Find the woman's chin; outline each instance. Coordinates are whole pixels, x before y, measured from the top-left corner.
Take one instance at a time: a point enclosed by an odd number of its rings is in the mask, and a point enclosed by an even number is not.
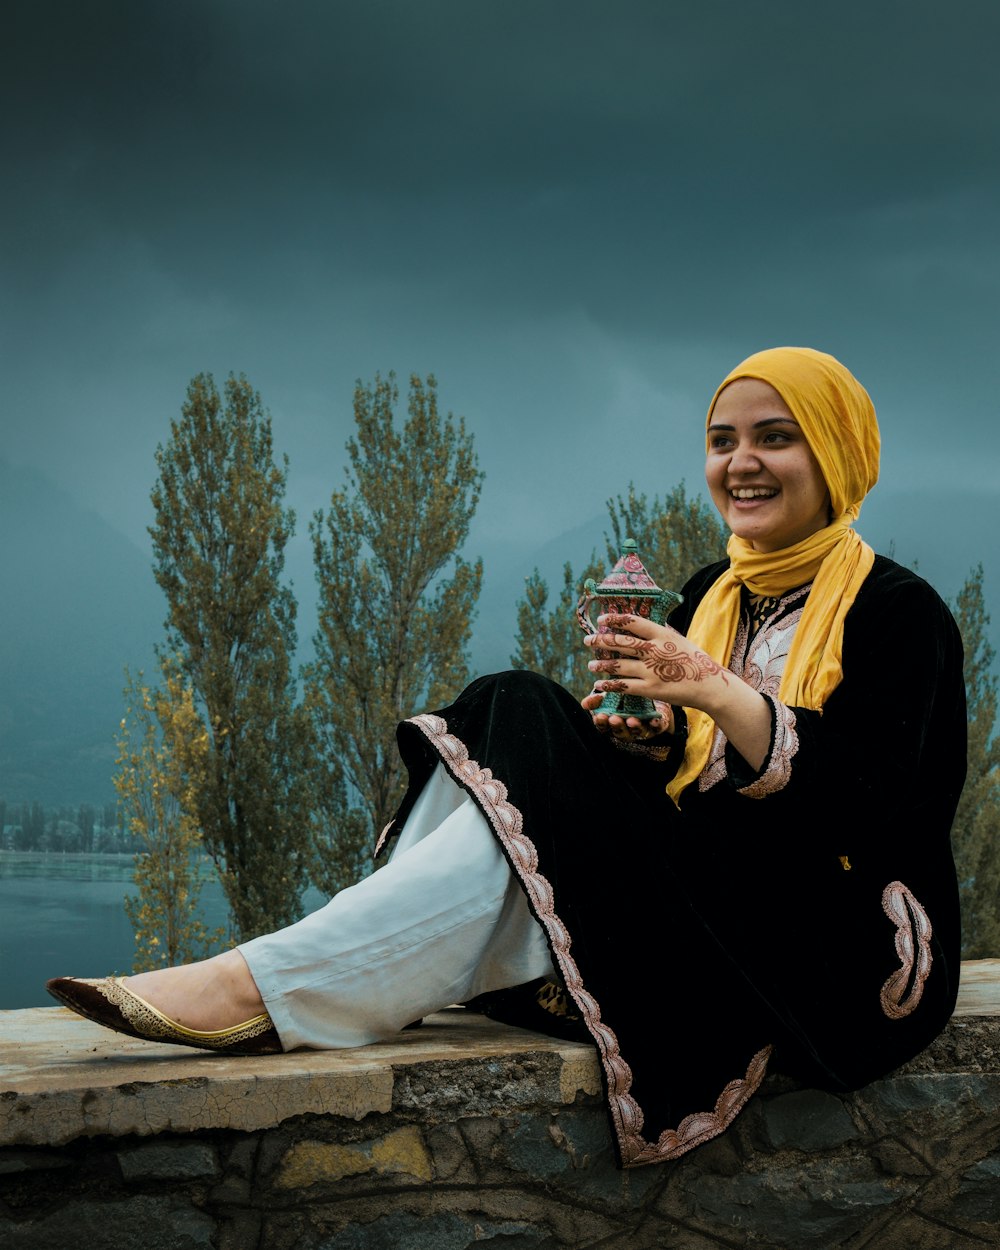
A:
[[[771,528],[766,525],[756,523],[748,517],[732,518],[730,527],[734,535],[750,544],[757,551],[765,551],[774,550],[783,545],[779,536],[772,532]]]

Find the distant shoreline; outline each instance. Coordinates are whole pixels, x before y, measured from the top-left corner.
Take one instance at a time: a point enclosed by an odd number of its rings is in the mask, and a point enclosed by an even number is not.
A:
[[[97,857],[107,860],[132,860],[138,852],[108,852],[92,851],[70,852],[51,850],[20,850],[0,848],[0,858],[23,859],[31,858],[68,860],[73,861],[91,859]]]

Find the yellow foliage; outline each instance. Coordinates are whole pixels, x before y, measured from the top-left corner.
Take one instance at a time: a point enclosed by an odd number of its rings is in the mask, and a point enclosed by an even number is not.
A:
[[[203,958],[222,939],[223,931],[209,932],[199,916],[200,864],[203,858],[202,837],[193,813],[193,797],[207,767],[207,741],[190,685],[184,682],[175,664],[163,661],[163,687],[154,690],[129,677],[126,688],[127,712],[120,728],[115,786],[127,829],[142,845],[135,861],[134,879],[139,895],[125,899],[125,908],[135,932],[135,971]]]

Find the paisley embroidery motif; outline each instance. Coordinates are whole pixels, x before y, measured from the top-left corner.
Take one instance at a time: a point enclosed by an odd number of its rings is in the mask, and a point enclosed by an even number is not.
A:
[[[783,789],[791,777],[791,759],[798,748],[794,714],[779,701],[778,694],[796,628],[801,618],[811,584],[796,589],[779,598],[748,597],[743,604],[728,669],[772,702],[776,715],[774,739],[765,768],[755,782],[739,791],[748,797],[760,798]],[[705,792],[728,776],[725,754],[727,742],[721,730],[716,729],[708,762],[698,779],[699,792]]]
[[[537,917],[547,933],[564,982],[596,1044],[606,1078],[609,1105],[624,1168],[672,1160],[725,1131],[763,1081],[772,1049],[771,1045],[755,1053],[744,1076],[727,1083],[711,1111],[690,1114],[674,1129],[665,1130],[654,1143],[642,1137],[644,1114],[630,1092],[633,1078],[630,1066],[621,1055],[618,1039],[612,1029],[602,1021],[599,1005],[585,987],[578,968],[570,952],[571,938],[555,910],[552,886],[538,870],[537,850],[523,831],[523,814],[508,799],[506,785],[469,756],[467,746],[448,730],[444,717],[423,713],[408,720],[425,735],[457,782],[475,799],[504,847]]]
[[[579,1016],[570,1007],[568,997],[560,984],[547,979],[538,989],[535,996],[538,1005],[544,1010],[555,1016],[571,1020],[578,1020]]]
[[[886,914],[896,927],[895,948],[901,962],[901,968],[887,979],[880,992],[881,1007],[889,1019],[902,1019],[911,1013],[919,1004],[932,963],[930,944],[932,936],[932,925],[926,911],[907,887],[901,881],[894,881],[885,887],[882,897],[882,905]]]

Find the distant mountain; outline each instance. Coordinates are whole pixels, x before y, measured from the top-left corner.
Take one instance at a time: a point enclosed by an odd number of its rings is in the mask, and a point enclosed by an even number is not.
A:
[[[0,796],[11,803],[37,800],[47,805],[111,801],[115,732],[121,717],[124,666],[152,671],[153,644],[161,638],[165,604],[153,579],[148,557],[97,515],[85,509],[38,472],[0,462],[0,601],[4,604],[0,641]]]

